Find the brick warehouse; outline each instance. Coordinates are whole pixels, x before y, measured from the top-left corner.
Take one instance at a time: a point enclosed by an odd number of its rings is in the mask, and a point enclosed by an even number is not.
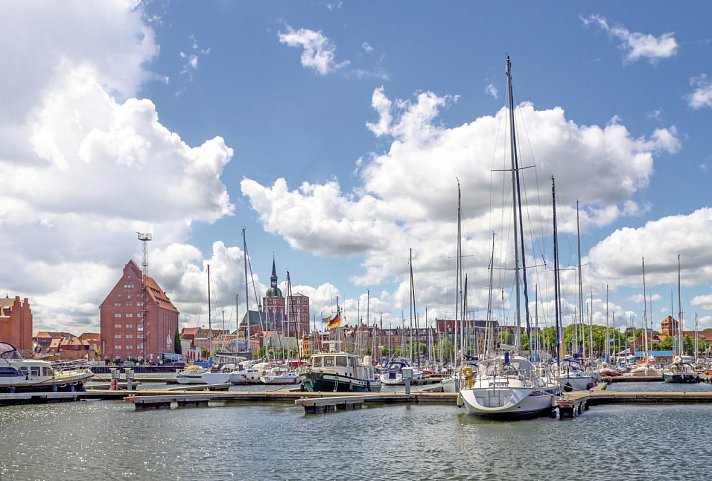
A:
[[[143,309],[142,271],[138,264],[131,260],[123,268],[123,275],[100,306],[100,325],[102,357],[126,359],[131,358],[157,361],[162,353],[174,353],[174,336],[178,328],[179,312],[165,293],[152,277],[146,276],[146,303],[147,309],[145,323],[141,324]]]
[[[33,349],[32,331],[33,327],[33,319],[29,301],[26,297],[22,302],[19,296],[12,298],[7,298],[0,299],[0,340],[10,343],[19,351],[24,355],[31,353]]]

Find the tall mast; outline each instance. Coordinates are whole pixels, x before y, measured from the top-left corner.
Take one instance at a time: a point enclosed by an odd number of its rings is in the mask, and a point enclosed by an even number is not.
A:
[[[699,340],[698,331],[698,316],[696,312],[695,315],[695,331],[694,344],[695,348],[694,357],[695,364],[697,363],[698,357],[698,338]]]
[[[409,309],[410,331],[410,359],[412,363],[414,361],[413,340],[413,313],[414,309],[413,300],[414,300],[413,293],[413,285],[412,262],[412,248],[409,248]]]
[[[582,278],[581,255],[580,229],[579,216],[579,202],[577,199],[576,204],[576,211],[577,233],[577,266],[578,288],[579,300],[578,304],[579,316],[579,325],[582,326],[583,324],[583,301]],[[583,334],[581,337],[581,343],[584,343],[583,338],[584,340]],[[585,355],[585,348],[584,350],[584,357]],[[589,346],[589,351],[591,347]],[[590,351],[589,355],[590,358]]]
[[[211,324],[211,304],[210,281],[210,266],[208,263],[207,268],[207,273],[208,287],[207,291],[208,297],[208,314],[209,334],[208,339],[209,343],[208,350],[209,354],[209,358],[212,358],[212,340],[213,336]]]
[[[515,344],[521,349],[521,329],[520,296],[519,261],[519,249],[517,205],[517,167],[515,129],[513,109],[513,95],[511,71],[511,62],[509,56],[507,56],[507,68],[506,72],[508,84],[508,101],[510,128],[510,146],[511,168],[512,196],[513,222],[514,233],[515,275],[515,285],[516,301],[515,312],[517,324],[516,339]]]
[[[678,263],[678,313],[679,319],[678,330],[678,334],[679,350],[680,356],[684,355],[684,347],[682,318],[681,295],[681,276],[680,257],[679,253],[677,257]]]
[[[605,356],[606,362],[610,362],[610,350],[609,327],[609,288],[607,283],[606,288],[606,337],[605,346],[606,352]]]
[[[643,319],[644,327],[643,331],[644,337],[644,345],[645,361],[647,366],[648,358],[648,351],[647,328],[647,299],[646,290],[645,277],[644,256],[642,259],[642,268],[643,290],[644,312]]]
[[[494,333],[492,318],[492,305],[493,301],[492,297],[493,291],[493,273],[494,269],[493,265],[494,251],[494,244],[495,234],[493,231],[492,236],[492,247],[489,268],[490,269],[489,276],[488,302],[487,309],[487,319],[485,329],[485,347],[484,345],[485,356],[488,357],[492,355],[490,348],[490,344],[494,345],[493,339]]]
[[[560,318],[561,314],[560,297],[560,284],[558,246],[558,239],[556,215],[555,182],[553,175],[552,178],[552,194],[553,216],[553,237],[554,259],[554,270],[555,310],[555,321],[556,343],[556,356],[557,366],[560,366]]]
[[[521,317],[520,308],[519,279],[518,270],[519,266],[518,257],[521,253],[522,278],[523,284],[525,312],[527,339],[530,340],[531,336],[530,317],[528,301],[527,278],[524,238],[523,227],[523,220],[521,194],[520,169],[518,160],[515,125],[514,118],[513,95],[511,71],[511,61],[507,56],[507,69],[510,127],[510,149],[512,168],[514,220],[515,228],[514,232],[515,236],[515,250],[517,250],[517,222],[519,225],[519,245],[520,253],[515,253],[515,280],[517,284],[517,346],[521,352],[522,347],[521,340]]]
[[[462,275],[461,260],[462,256],[461,247],[461,192],[459,179],[457,179],[458,189],[457,225],[456,265],[456,296],[454,324],[454,331],[453,335],[454,339],[454,346],[453,361],[456,366],[457,364],[459,333],[458,324],[462,294]]]
[[[417,315],[417,310],[416,303],[414,282],[412,260],[412,249],[410,249],[410,283],[412,312],[411,314],[414,319],[415,323],[415,331],[416,337],[415,346],[417,358],[417,365],[420,365],[420,352],[419,341],[420,337],[419,332],[419,323]]]
[[[589,322],[589,359],[593,359],[593,330],[592,326],[593,316],[593,301],[592,290],[590,293],[590,299]]]
[[[249,293],[247,273],[247,256],[246,235],[245,228],[242,229],[243,245],[244,271],[245,285],[246,318],[246,340],[247,350],[251,357],[251,340],[250,325],[249,302]]]

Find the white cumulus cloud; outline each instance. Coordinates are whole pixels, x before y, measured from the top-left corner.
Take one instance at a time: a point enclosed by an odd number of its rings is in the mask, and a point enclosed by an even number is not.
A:
[[[625,53],[626,60],[630,62],[634,62],[642,58],[648,59],[652,63],[662,59],[674,56],[678,50],[678,46],[673,33],[664,33],[657,37],[651,34],[646,34],[638,32],[632,32],[622,25],[610,25],[606,18],[599,15],[592,15],[580,18],[585,25],[595,25],[607,32],[610,36],[614,37],[621,41],[620,47]]]
[[[0,42],[0,62],[9,67],[0,78],[0,163],[6,184],[0,195],[0,225],[5,235],[0,241],[0,261],[5,267],[0,275],[0,285],[31,298],[36,328],[98,329],[98,305],[117,279],[124,264],[139,253],[136,231],[154,233],[153,248],[165,249],[188,238],[193,221],[212,222],[232,213],[233,207],[220,177],[233,152],[220,137],[205,140],[200,146],[191,146],[161,124],[154,103],[136,96],[142,84],[154,77],[146,68],[158,52],[152,29],[144,23],[141,6],[120,0],[98,2],[14,2],[13,7],[3,9],[0,26],[8,37],[23,41]]]
[[[287,25],[287,32],[279,32],[278,39],[282,43],[292,47],[302,47],[301,63],[306,68],[312,69],[321,75],[327,75],[349,64],[348,60],[336,64],[335,57],[336,46],[330,40],[319,31],[302,28],[298,30],[294,30],[291,26]]]
[[[450,128],[439,121],[439,112],[456,99],[423,91],[410,100],[390,99],[382,87],[373,91],[372,104],[378,119],[366,125],[376,136],[390,141],[384,152],[371,154],[358,160],[359,183],[350,191],[344,191],[336,178],[320,184],[307,183],[291,188],[284,179],[277,179],[270,187],[248,178],[242,180],[241,189],[267,230],[281,236],[294,248],[325,255],[360,255],[364,272],[351,280],[364,286],[389,279],[403,280],[388,302],[395,307],[407,305],[407,249],[413,248],[415,264],[428,267],[427,275],[417,281],[426,304],[440,307],[440,314],[447,314],[442,298],[453,298],[451,276],[454,271],[455,229],[458,178],[462,186],[464,247],[472,286],[487,286],[493,222],[509,217],[502,173],[492,171],[508,167],[508,143],[497,135],[506,129],[507,109]],[[540,180],[556,175],[561,232],[575,232],[575,200],[582,200],[582,225],[607,226],[623,215],[635,215],[644,209],[631,198],[647,186],[653,170],[653,158],[657,153],[677,149],[675,128],[662,129],[645,138],[634,138],[618,120],[604,126],[578,125],[566,117],[563,108],[540,110],[525,102],[517,109],[517,122],[525,126],[535,159],[526,159],[527,165],[536,164]],[[541,214],[530,214],[549,225],[550,182],[538,183],[533,173],[525,175],[530,202],[546,198]],[[486,305],[486,290],[472,288],[472,305]],[[499,265],[506,264],[505,253],[499,250],[496,255]],[[506,239],[506,233],[498,232],[499,238]],[[585,165],[587,176],[580,175]]]
[[[712,108],[712,82],[704,74],[691,78],[690,83],[696,88],[688,98],[688,103],[690,107],[696,110],[706,107]]]

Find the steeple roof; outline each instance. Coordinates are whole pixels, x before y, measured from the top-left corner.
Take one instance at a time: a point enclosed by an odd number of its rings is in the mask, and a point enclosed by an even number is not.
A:
[[[273,257],[272,273],[270,279],[270,287],[267,291],[265,297],[283,297],[281,289],[277,286],[278,280],[276,272],[276,268],[274,256]]]

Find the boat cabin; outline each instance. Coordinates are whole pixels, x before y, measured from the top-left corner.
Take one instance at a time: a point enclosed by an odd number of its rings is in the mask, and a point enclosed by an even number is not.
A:
[[[313,354],[311,360],[312,368],[322,368],[337,367],[350,368],[359,366],[359,359],[357,355],[346,353],[319,353],[317,354]]]

